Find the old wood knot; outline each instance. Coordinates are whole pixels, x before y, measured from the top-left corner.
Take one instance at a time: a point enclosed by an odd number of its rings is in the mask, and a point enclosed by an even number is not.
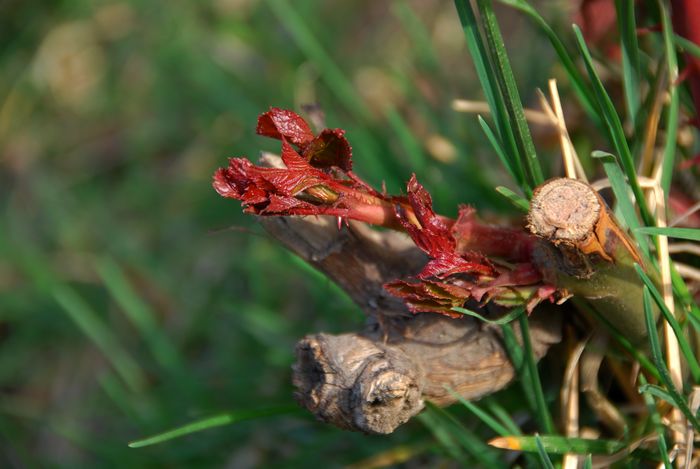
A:
[[[345,334],[338,336],[317,334],[304,338],[297,346],[297,362],[293,368],[293,382],[297,389],[295,394],[298,401],[321,420],[346,429],[371,433],[388,434],[423,409],[422,390],[422,376],[416,364],[401,350],[379,344],[355,334]]]

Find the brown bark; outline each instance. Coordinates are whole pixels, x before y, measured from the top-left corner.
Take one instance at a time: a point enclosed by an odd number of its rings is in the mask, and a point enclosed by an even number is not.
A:
[[[427,260],[424,254],[415,247],[408,237],[399,232],[374,230],[359,222],[338,229],[335,219],[324,217],[261,218],[262,225],[277,240],[340,285],[368,315],[365,330],[335,336],[322,333],[306,336],[297,345],[297,361],[292,372],[298,401],[320,419],[342,428],[370,433],[389,433],[421,410],[426,399],[445,407],[456,400],[447,387],[468,399],[476,399],[499,390],[513,379],[515,372],[502,343],[500,329],[469,317],[452,319],[436,314],[411,314],[400,300],[387,294],[382,287],[385,282],[417,273]],[[531,337],[536,357],[543,356],[550,345],[560,340],[560,318],[554,310],[539,310],[531,318]]]

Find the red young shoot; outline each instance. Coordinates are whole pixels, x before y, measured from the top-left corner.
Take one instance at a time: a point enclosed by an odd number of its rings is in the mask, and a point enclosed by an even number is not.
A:
[[[406,232],[431,259],[416,277],[389,282],[385,287],[393,295],[402,298],[411,312],[435,312],[454,317],[461,316],[451,308],[464,306],[467,301],[486,303],[490,301],[506,306],[525,305],[530,312],[541,300],[560,301],[564,294],[552,286],[543,284],[541,275],[531,262],[533,238],[521,230],[486,225],[477,219],[474,209],[462,206],[457,221],[434,213],[430,195],[413,175],[407,185],[407,196],[389,196],[372,188],[352,173],[352,151],[342,129],[325,129],[315,136],[308,124],[295,112],[273,108],[259,117],[256,133],[282,141],[281,158],[285,168],[256,166],[244,158],[230,158],[228,167],[217,169],[212,185],[221,196],[241,201],[244,211],[263,216],[328,215],[338,217],[340,227],[343,221],[351,219]]]

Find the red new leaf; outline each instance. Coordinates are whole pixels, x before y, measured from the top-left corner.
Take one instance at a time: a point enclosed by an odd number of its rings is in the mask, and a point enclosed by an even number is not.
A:
[[[411,237],[417,246],[432,257],[436,258],[442,254],[454,252],[455,242],[450,232],[450,226],[453,221],[437,215],[433,210],[431,196],[417,180],[414,173],[407,184],[408,200],[413,212],[409,212],[400,206],[398,214],[401,224]]]
[[[256,132],[260,135],[278,139],[286,138],[292,143],[299,146],[304,146],[314,139],[313,133],[306,121],[297,114],[291,111],[273,107],[267,112],[259,116]]]
[[[344,171],[348,172],[352,170],[352,150],[350,144],[344,136],[344,130],[340,129],[324,129],[321,133],[306,145],[303,150],[303,157],[315,167],[322,168],[327,168],[336,167]]]

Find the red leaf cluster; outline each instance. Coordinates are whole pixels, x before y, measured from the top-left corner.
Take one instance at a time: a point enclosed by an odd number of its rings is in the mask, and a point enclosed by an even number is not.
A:
[[[297,113],[277,108],[273,108],[259,117],[256,131],[260,135],[282,140],[281,158],[285,168],[275,168],[256,166],[244,158],[230,158],[228,167],[218,169],[214,176],[213,186],[218,193],[224,197],[240,200],[246,212],[262,215],[332,215],[344,218],[348,217],[376,224],[391,226],[396,223],[393,213],[393,204],[396,200],[373,190],[352,173],[352,151],[342,129],[325,129],[316,137],[307,123]]]
[[[555,288],[541,285],[542,276],[529,261],[512,265],[493,263],[485,254],[520,260],[528,259],[531,252],[532,238],[520,231],[487,226],[476,221],[473,209],[462,207],[458,221],[445,219],[434,212],[430,195],[413,175],[408,184],[408,198],[415,220],[411,220],[406,211],[398,213],[402,225],[417,246],[427,253],[431,259],[415,278],[390,282],[384,286],[392,295],[402,298],[412,312],[435,312],[454,317],[461,316],[452,308],[464,306],[467,301],[474,300],[483,303],[491,301],[508,306],[524,303],[529,313],[541,300],[559,301],[562,297]],[[464,237],[475,233],[495,235],[493,240],[482,238],[482,246],[478,244],[479,239],[468,240]],[[481,250],[467,250],[468,246],[485,248]]]
[[[406,197],[388,196],[373,189],[352,173],[352,150],[341,129],[326,129],[315,135],[307,123],[295,112],[274,108],[258,117],[257,134],[282,140],[281,158],[284,168],[255,166],[245,158],[230,158],[228,167],[217,169],[212,185],[221,196],[240,200],[245,211],[259,215],[331,215],[402,230],[409,234],[415,244],[429,256],[430,260],[419,274],[412,278],[391,281],[384,287],[392,294],[403,299],[412,312],[435,312],[455,317],[461,315],[451,310],[471,300],[483,303],[490,301],[509,306],[524,304],[530,310],[543,299],[558,301],[563,296],[554,287],[543,285],[541,275],[530,262],[533,239],[521,230],[486,225],[478,220],[473,209],[462,206],[457,221],[434,213],[430,195],[413,175],[408,183]]]

